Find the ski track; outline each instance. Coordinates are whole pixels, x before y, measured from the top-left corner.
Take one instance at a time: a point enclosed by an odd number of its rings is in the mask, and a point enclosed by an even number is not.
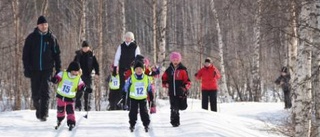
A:
[[[134,132],[130,132],[129,127],[129,119],[128,115],[129,111],[90,111],[87,119],[83,117],[87,112],[81,111],[76,111],[76,127],[71,131],[69,131],[66,122],[66,117],[62,122],[60,127],[56,130],[54,128],[56,125],[56,110],[50,110],[48,120],[45,122],[41,122],[35,118],[35,110],[27,110],[7,112],[0,112],[0,135],[7,137],[89,137],[99,137],[103,136],[122,137],[186,137],[184,136],[193,137],[265,137],[282,137],[281,135],[269,134],[267,129],[263,127],[265,123],[255,119],[267,120],[273,116],[280,116],[275,120],[286,117],[283,114],[288,112],[280,110],[269,110],[257,112],[254,114],[245,110],[245,109],[236,111],[228,110],[228,114],[224,113],[216,113],[195,108],[184,111],[180,111],[180,121],[181,125],[178,127],[173,127],[170,123],[170,110],[165,101],[159,102],[156,114],[150,114],[151,121],[148,132],[145,131],[139,116],[135,128]],[[278,123],[278,121],[274,121],[272,122],[268,122],[268,124]],[[200,103],[195,101],[194,104],[198,105]],[[269,116],[262,117],[262,116],[267,114]],[[230,106],[235,104],[226,104]],[[253,110],[254,112],[258,110]]]

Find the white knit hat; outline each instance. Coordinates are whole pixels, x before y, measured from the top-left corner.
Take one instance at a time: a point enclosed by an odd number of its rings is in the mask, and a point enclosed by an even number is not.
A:
[[[128,37],[132,39],[132,41],[136,40],[134,38],[134,34],[131,32],[126,32],[125,36],[124,34],[124,41],[125,39],[126,38]]]

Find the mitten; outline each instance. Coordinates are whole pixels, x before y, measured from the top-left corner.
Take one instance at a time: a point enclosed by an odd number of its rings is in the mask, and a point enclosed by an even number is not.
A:
[[[27,69],[24,69],[24,76],[28,78],[31,78],[31,71]]]
[[[88,93],[92,93],[92,88],[88,87],[87,87],[85,91]]]
[[[58,83],[58,79],[56,77],[52,77],[51,80],[52,83],[57,84]]]

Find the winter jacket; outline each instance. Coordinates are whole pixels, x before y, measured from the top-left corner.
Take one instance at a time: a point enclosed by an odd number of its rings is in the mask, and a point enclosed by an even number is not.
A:
[[[212,65],[208,66],[210,67],[204,67],[199,70],[196,74],[196,78],[200,80],[201,80],[202,90],[217,91],[218,89],[218,78],[219,80],[221,76],[219,70],[215,67]]]
[[[93,69],[94,69],[96,74],[99,75],[99,65],[95,56],[91,50],[90,50],[87,52],[83,52],[82,50],[78,50],[77,52],[76,50],[76,55],[74,59],[74,61],[75,61],[79,63],[82,70],[83,76],[91,77],[90,76]]]
[[[281,86],[283,90],[283,91],[287,92],[288,90],[289,92],[291,87],[289,81],[290,83],[290,77],[291,79],[290,74],[286,74],[288,75],[281,75],[277,78],[275,82],[276,84]]]
[[[191,82],[188,76],[187,68],[180,63],[176,69],[174,67],[172,63],[171,63],[162,76],[162,86],[165,87],[169,88],[169,96],[186,96],[187,93],[191,86]],[[167,83],[169,87],[166,86]]]
[[[49,31],[45,34],[40,34],[40,32],[37,27],[33,32],[27,36],[23,49],[23,61],[24,69],[28,71],[35,71],[33,70],[39,71],[51,69],[55,66],[56,72],[59,72],[61,68],[61,64],[60,53],[59,45],[55,36],[53,35],[51,31]]]

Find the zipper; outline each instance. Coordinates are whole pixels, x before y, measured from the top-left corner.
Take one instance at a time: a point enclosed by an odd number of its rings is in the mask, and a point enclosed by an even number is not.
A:
[[[40,62],[40,71],[42,71],[42,54],[43,40],[43,35],[40,34],[41,36],[40,51],[40,56],[39,58]]]
[[[44,48],[43,52],[47,51],[46,50],[47,44],[48,43],[44,42]]]
[[[172,67],[174,71],[173,72],[173,86],[174,92],[174,96],[176,96],[176,91],[175,78],[175,73],[176,69],[173,67]]]

